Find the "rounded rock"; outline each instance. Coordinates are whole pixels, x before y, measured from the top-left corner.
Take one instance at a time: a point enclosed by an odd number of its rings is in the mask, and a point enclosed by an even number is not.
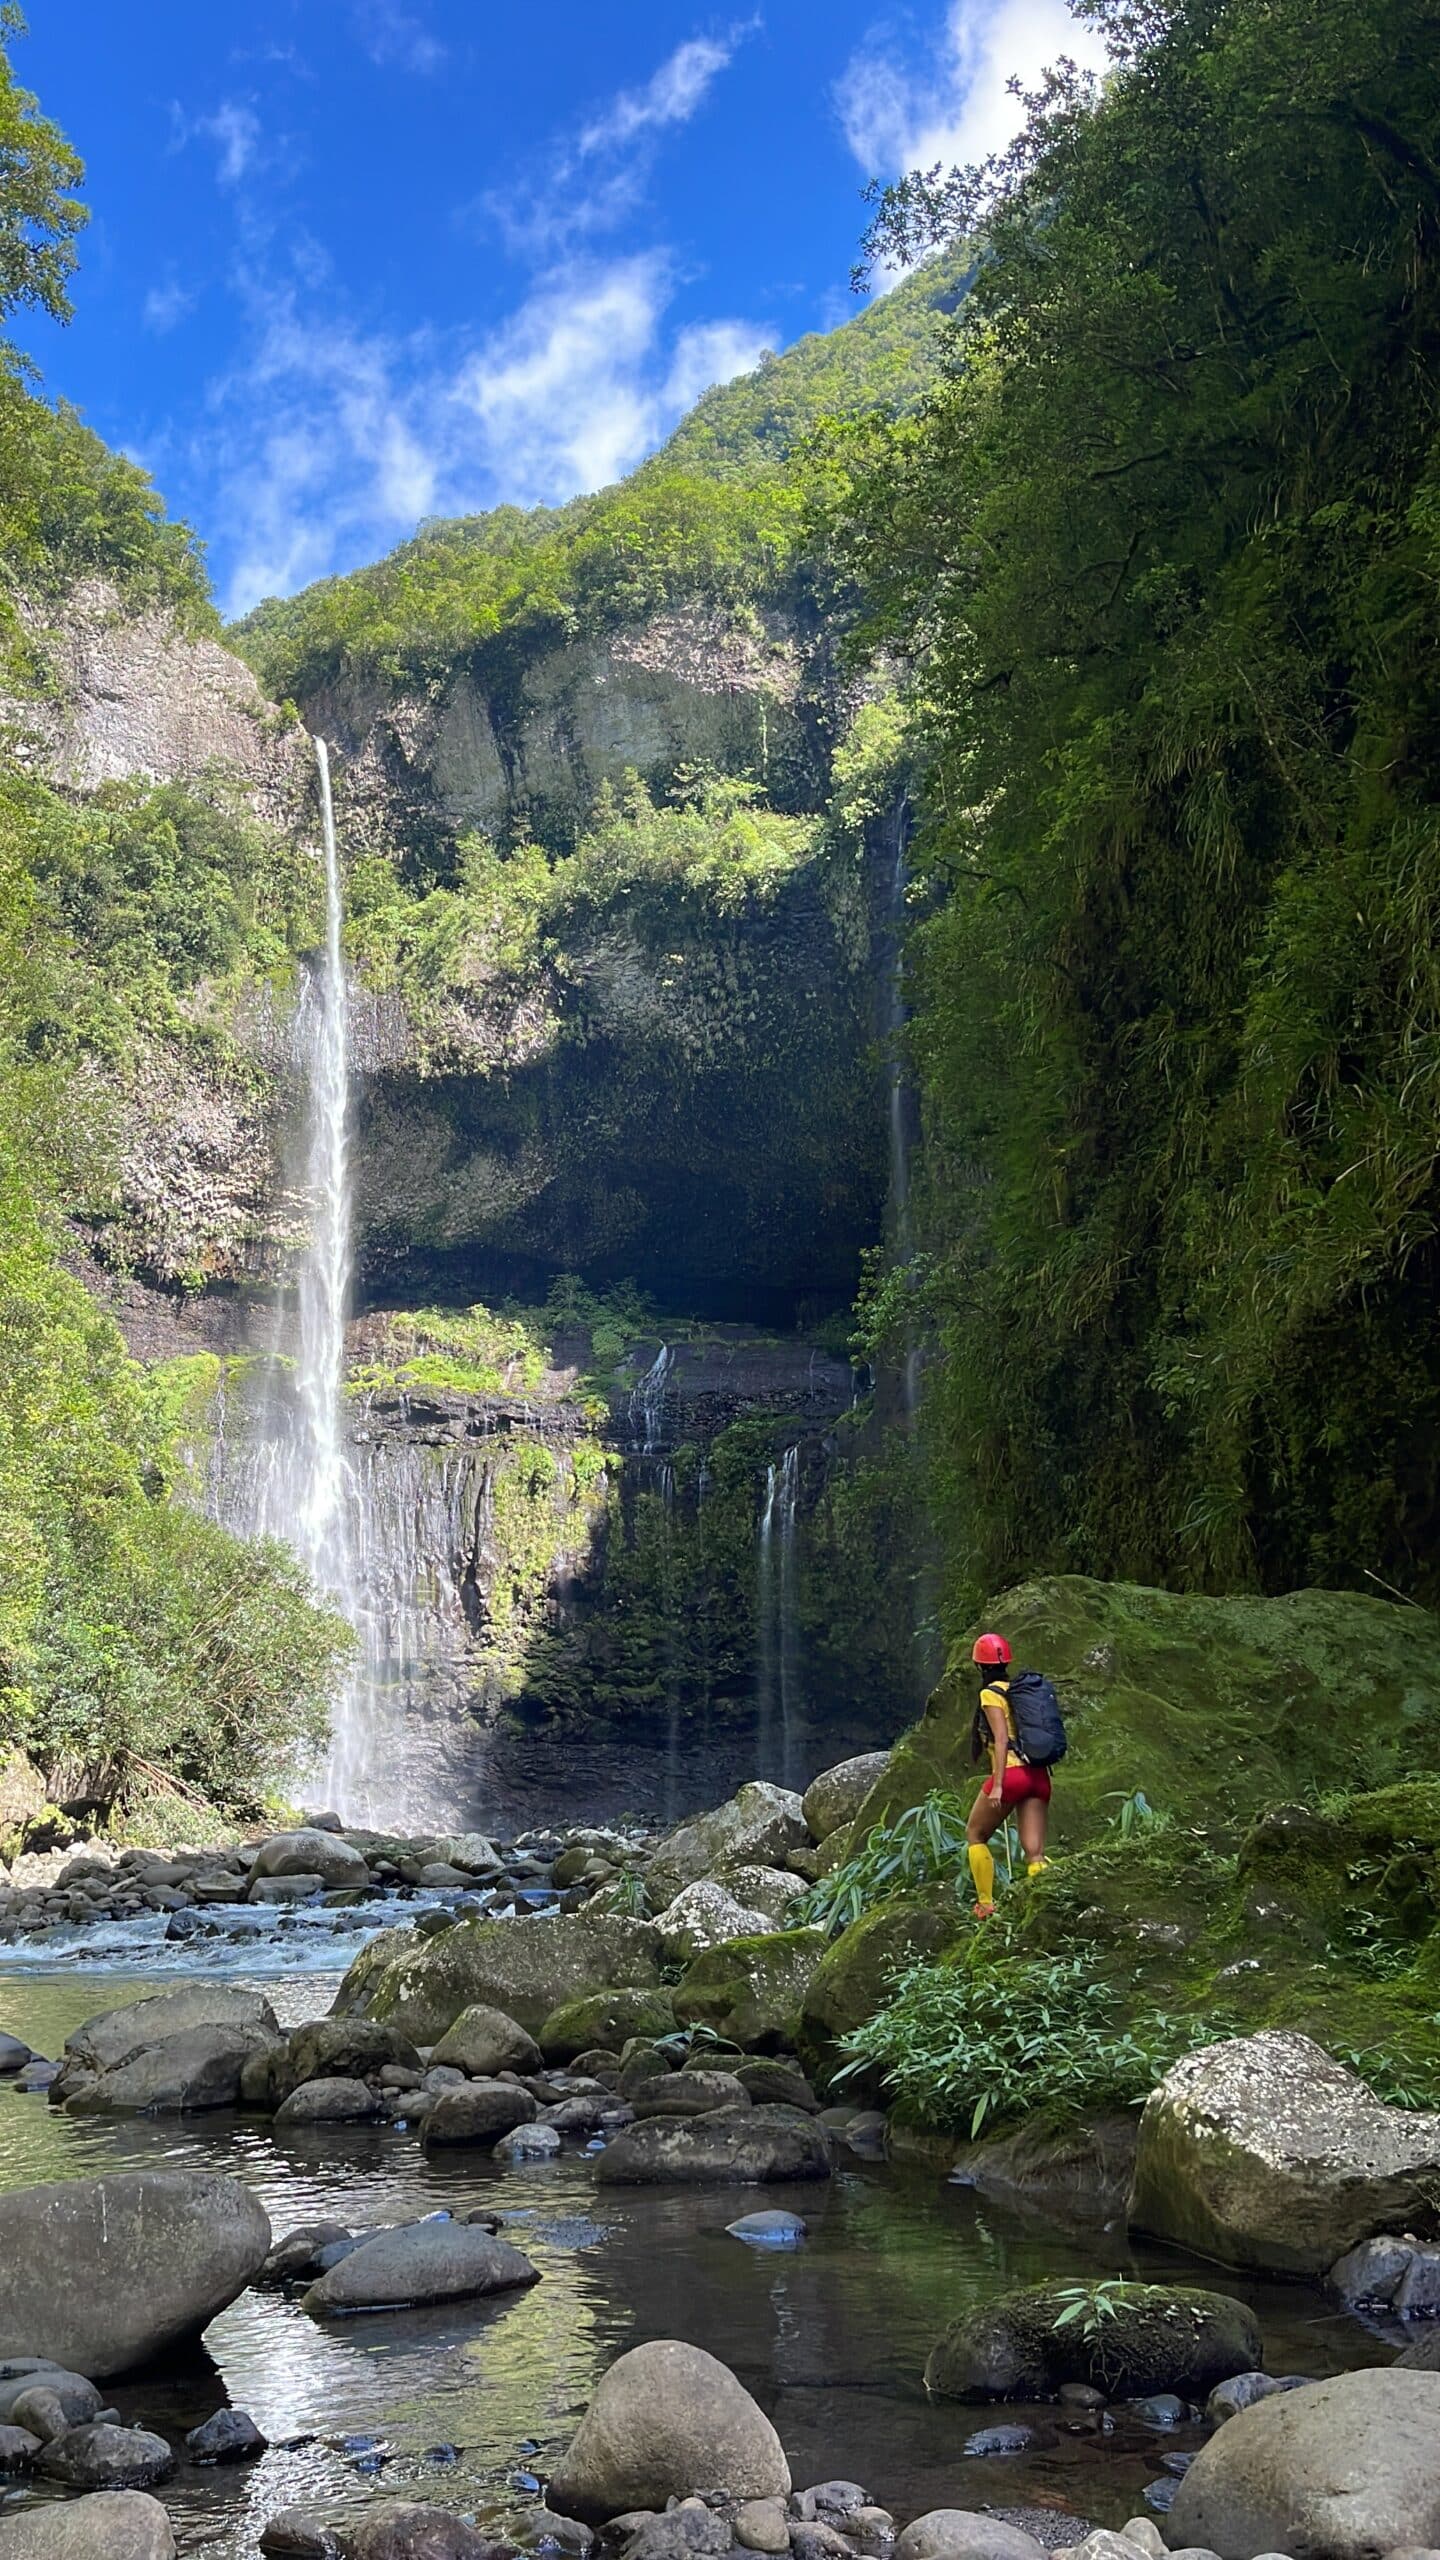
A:
[[[1043,2560],[1042,2547],[1031,2535],[995,2517],[977,2511],[940,2509],[922,2515],[905,2528],[895,2544],[895,2560]]]
[[[176,2560],[176,2543],[166,2510],[156,2500],[140,2492],[122,2490],[84,2496],[63,2504],[28,2508],[23,2515],[0,2522],[0,2560]]]
[[[684,2497],[699,2487],[745,2501],[787,2497],[792,2483],[783,2449],[771,2422],[728,2368],[701,2349],[675,2339],[649,2342],[623,2355],[602,2377],[578,2430],[550,2480],[550,2504],[587,2521],[601,2521],[633,2509],[661,2509],[670,2496]]]

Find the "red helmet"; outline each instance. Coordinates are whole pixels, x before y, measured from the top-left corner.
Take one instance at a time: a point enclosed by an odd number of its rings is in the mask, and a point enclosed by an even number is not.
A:
[[[992,1632],[982,1634],[976,1641],[972,1649],[972,1661],[977,1665],[989,1667],[1009,1664],[1012,1658],[1010,1646],[1001,1635]]]

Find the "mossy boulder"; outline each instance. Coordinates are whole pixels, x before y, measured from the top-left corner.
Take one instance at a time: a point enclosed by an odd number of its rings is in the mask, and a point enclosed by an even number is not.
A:
[[[653,1907],[662,1909],[690,1884],[743,1864],[779,1866],[790,1850],[804,1847],[809,1839],[798,1794],[765,1780],[743,1784],[732,1799],[711,1811],[696,1816],[659,1842],[646,1873],[646,1888]]]
[[[864,1915],[833,1942],[812,1975],[802,2003],[797,2044],[807,2067],[824,2083],[844,2060],[843,2039],[886,2005],[895,1976],[908,1965],[939,1956],[958,1934],[962,1921],[952,1888],[940,1887],[931,1895],[896,1898]]]
[[[703,2026],[748,2051],[774,2052],[792,2049],[798,2036],[803,1999],[828,1947],[823,1933],[813,1929],[796,1929],[729,1941],[708,1950],[691,1962],[673,1995],[674,2014],[682,2026]]]
[[[549,2062],[566,2062],[595,2048],[620,2049],[631,2037],[658,2039],[676,2031],[676,2016],[668,1995],[650,1988],[605,1990],[559,2005],[541,2025],[538,2040],[543,2057]]]
[[[1079,2383],[1101,2388],[1110,2396],[1139,2396],[1162,2391],[1202,2400],[1217,2382],[1263,2365],[1263,2341],[1250,2308],[1232,2297],[1197,2288],[1123,2284],[1095,2288],[1076,2316],[1076,2288],[1044,2284],[1015,2290],[966,2311],[946,2332],[926,2361],[924,2383],[931,2396],[969,2401],[1011,2400],[1032,2401],[1056,2397],[1063,2385]]]
[[[1212,1597],[1067,1575],[1030,1581],[996,1597],[959,1641],[922,1718],[899,1742],[852,1824],[852,1840],[938,1789],[966,1794],[974,1785],[969,1736],[977,1692],[969,1645],[982,1626],[996,1626],[1010,1639],[1017,1662],[1044,1670],[1056,1681],[1070,1729],[1071,1752],[1056,1776],[1051,1838],[1061,1846],[1091,1838],[1112,1819],[1117,1801],[1141,1788],[1152,1805],[1187,1822],[1215,1825],[1247,1819],[1257,1804],[1356,1788],[1376,1774],[1402,1781],[1440,1773],[1440,1621],[1430,1614],[1359,1594],[1316,1589],[1277,1596]]]
[[[430,1939],[410,1930],[384,1932],[354,1960],[340,1987],[332,2013],[380,2018],[417,2043],[437,2043],[462,2011],[479,2002],[499,2010],[535,2035],[562,2004],[598,1990],[621,1988],[656,1990],[659,1983],[659,1940],[648,1924],[586,1912],[572,1914],[459,1924]]]

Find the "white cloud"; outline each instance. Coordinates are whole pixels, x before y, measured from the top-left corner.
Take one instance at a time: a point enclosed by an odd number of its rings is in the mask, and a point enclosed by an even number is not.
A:
[[[399,5],[399,0],[360,0],[354,15],[359,38],[371,60],[379,67],[395,66],[424,75],[437,71],[446,59],[446,46],[428,32],[421,20]]]
[[[394,546],[428,513],[458,514],[503,503],[554,503],[617,478],[660,442],[704,388],[756,363],[766,341],[758,329],[735,319],[668,329],[674,279],[662,252],[552,271],[504,324],[470,347],[443,347],[426,337],[387,340],[320,316],[304,288],[247,282],[253,334],[248,361],[213,387],[210,418],[191,460],[213,487],[206,518],[233,564],[224,601],[231,614]]]
[[[601,116],[581,131],[577,146],[581,155],[623,147],[643,132],[687,121],[695,114],[717,74],[727,67],[745,28],[734,29],[725,39],[695,38],[679,46],[641,88],[620,93]]]
[[[1105,69],[1109,57],[1097,32],[1072,15],[1064,0],[952,0],[936,57],[920,66],[902,59],[881,38],[853,56],[836,90],[836,102],[848,145],[867,176],[890,176],[936,163],[966,165],[1004,148],[1021,128],[1024,112],[1007,85],[1013,76],[1025,90],[1034,90],[1044,69],[1064,54],[1096,72]]]
[[[250,106],[240,101],[226,101],[210,116],[197,119],[189,131],[212,140],[217,149],[217,178],[222,185],[231,186],[238,183],[254,160],[260,143],[261,128],[258,117]]]
[[[151,287],[145,298],[142,313],[144,326],[158,335],[167,334],[195,308],[197,296],[172,277],[161,284]]]

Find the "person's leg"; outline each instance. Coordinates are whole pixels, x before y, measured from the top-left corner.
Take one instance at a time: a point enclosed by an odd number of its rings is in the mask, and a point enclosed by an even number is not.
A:
[[[1021,1849],[1025,1859],[1028,1873],[1034,1874],[1046,1864],[1045,1853],[1048,1809],[1046,1800],[1037,1794],[1030,1794],[1019,1804],[1016,1817]]]
[[[1004,1818],[999,1790],[994,1790],[992,1781],[990,1794],[982,1788],[973,1805],[967,1824],[967,1856],[975,1888],[977,1913],[985,1917],[993,1910],[995,1889],[995,1868],[993,1856],[986,1845]]]

